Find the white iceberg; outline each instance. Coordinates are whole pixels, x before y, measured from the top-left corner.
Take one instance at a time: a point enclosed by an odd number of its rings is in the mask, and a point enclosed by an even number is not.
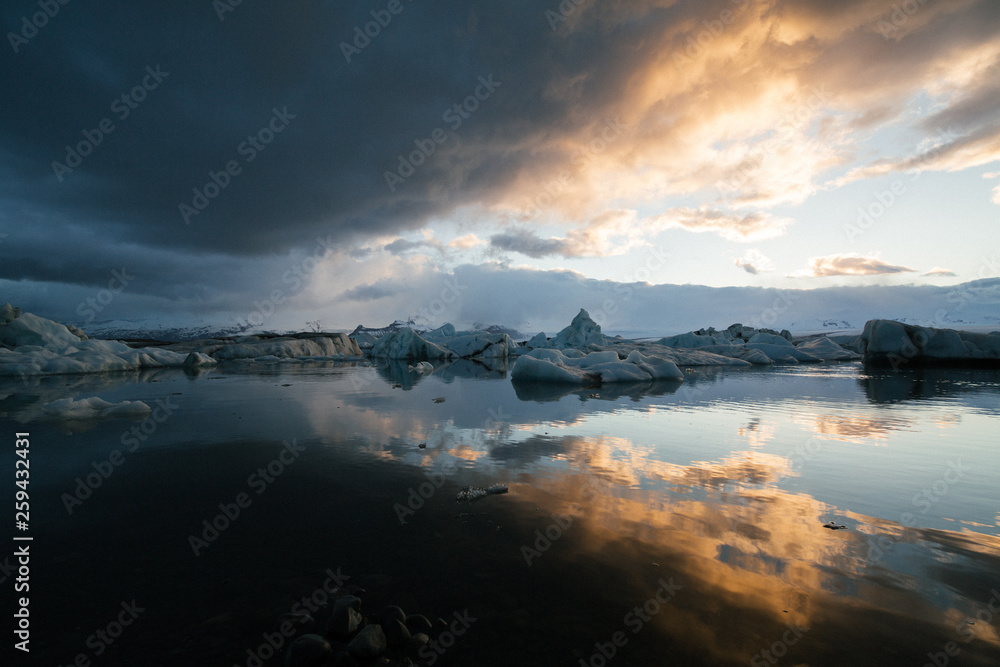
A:
[[[662,345],[674,348],[695,349],[710,346],[731,346],[735,344],[743,345],[743,341],[723,335],[703,335],[693,332],[689,332],[660,339],[658,342]]]
[[[607,344],[608,340],[603,334],[600,326],[592,319],[587,311],[582,308],[574,318],[569,326],[560,331],[552,340],[548,341],[548,347],[557,349],[570,348],[585,348],[591,346],[602,346]]]
[[[545,332],[539,332],[534,336],[526,343],[526,347],[533,349],[536,348],[543,348],[548,347],[548,340],[544,333]]]
[[[198,352],[192,352],[188,354],[183,363],[184,367],[188,368],[217,365],[218,361],[204,353]]]
[[[303,338],[283,337],[264,339],[249,337],[240,339],[233,343],[222,342],[203,346],[195,351],[218,360],[257,359],[265,357],[290,358],[312,357],[333,358],[358,358],[364,356],[362,351],[355,340],[342,333],[337,333]]]
[[[0,326],[0,341],[5,347],[0,347],[0,376],[46,375],[127,371],[146,368],[181,367],[188,355],[161,348],[132,348],[118,341],[82,340],[63,325],[28,313]]]
[[[861,355],[845,348],[837,342],[826,336],[820,336],[803,342],[797,345],[796,349],[800,350],[825,361],[855,360],[861,358]]]
[[[776,363],[819,362],[823,360],[790,344],[784,345],[772,343],[749,343],[745,346],[749,349],[760,351]]]
[[[423,334],[423,338],[434,341],[455,336],[456,332],[454,325],[447,323],[440,327],[431,331],[429,331]]]
[[[423,375],[433,373],[434,367],[432,364],[426,361],[420,361],[415,364],[407,366],[407,371]]]
[[[735,366],[748,367],[753,364],[764,363],[771,363],[769,359],[765,362],[753,352],[734,345],[730,346],[722,345],[708,348],[690,349],[676,349],[667,347],[660,351],[655,352],[656,356],[661,356],[672,361],[679,366]],[[741,358],[748,355],[753,361]]]
[[[445,347],[463,358],[503,359],[516,354],[518,346],[515,341],[506,334],[502,334],[479,332],[469,332],[445,339],[441,342]]]
[[[402,328],[379,339],[372,349],[371,354],[373,358],[410,360],[449,359],[458,355],[447,349],[425,339],[409,328]]]
[[[201,341],[146,347],[132,347],[120,341],[88,339],[81,331],[30,313],[23,313],[7,304],[0,311],[0,376],[24,377],[28,376],[133,371],[140,369],[194,367],[214,365],[220,360],[243,359],[336,358],[361,358],[363,353],[354,341],[343,334],[308,335],[301,337],[270,338],[250,336],[231,342],[223,340]]]
[[[660,357],[644,355],[637,351],[632,352],[622,361],[614,351],[595,352],[581,356],[571,355],[557,349],[535,349],[519,357],[511,372],[511,379],[516,382],[543,382],[592,385],[620,382],[643,382],[653,380],[683,380],[683,372],[671,361]]]
[[[732,344],[730,345],[710,345],[697,348],[696,352],[709,353],[730,358],[734,360],[742,360],[754,365],[770,365],[774,363],[772,359],[759,349],[754,349],[742,344]]]

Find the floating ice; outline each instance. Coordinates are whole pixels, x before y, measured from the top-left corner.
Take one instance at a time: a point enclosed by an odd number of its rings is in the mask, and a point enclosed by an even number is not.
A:
[[[808,353],[822,360],[847,360],[860,359],[861,355],[845,348],[830,338],[825,336],[821,336],[816,338],[805,341],[797,345],[797,349]]]
[[[469,486],[465,487],[458,492],[457,497],[457,501],[466,501],[471,502],[480,499],[489,495],[508,494],[508,486],[504,484],[495,484],[485,488]]]
[[[889,320],[869,320],[856,344],[866,364],[900,367],[908,364],[917,366],[936,365],[954,365],[992,367],[1000,367],[1000,332],[984,334],[945,329],[930,328],[911,325]]]
[[[66,398],[56,400],[49,403],[42,408],[43,415],[49,419],[70,420],[80,420],[118,418],[138,418],[148,416],[151,412],[151,408],[141,401],[123,401],[119,403],[112,403],[97,397],[78,399]]]
[[[370,354],[375,358],[412,360],[447,359],[457,356],[455,353],[425,339],[409,328],[402,328],[379,339],[373,347]]]
[[[211,366],[221,360],[244,359],[286,359],[308,357],[333,358],[359,358],[363,354],[355,342],[343,334],[308,335],[301,337],[271,337],[247,336],[236,341],[212,340],[145,347],[132,347],[119,341],[89,339],[80,331],[30,313],[23,313],[7,304],[0,309],[0,376],[26,376],[130,371],[152,368]]]
[[[413,365],[408,365],[407,368],[408,371],[420,374],[429,374],[434,372],[434,366],[430,363],[425,361],[421,361]]]
[[[564,348],[582,348],[594,345],[605,345],[608,341],[601,331],[601,327],[592,319],[587,311],[581,308],[579,312],[569,326],[560,331],[552,340],[548,341],[548,347],[559,349]]]
[[[615,351],[595,352],[577,357],[555,349],[535,349],[520,357],[511,371],[511,379],[516,382],[546,382],[591,385],[620,382],[637,382],[668,379],[683,380],[683,374],[674,362],[660,357],[644,355],[637,351],[632,351],[625,360],[621,360]]]

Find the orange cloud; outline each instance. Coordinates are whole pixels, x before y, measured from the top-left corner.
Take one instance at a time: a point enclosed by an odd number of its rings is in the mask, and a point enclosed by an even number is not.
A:
[[[850,253],[848,254],[837,254],[811,258],[808,269],[791,274],[790,277],[858,276],[894,274],[905,272],[911,272],[915,270],[908,267],[888,264],[875,257],[866,257]]]

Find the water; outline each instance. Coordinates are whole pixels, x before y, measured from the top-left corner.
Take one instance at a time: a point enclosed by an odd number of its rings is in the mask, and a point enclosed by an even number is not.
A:
[[[1000,664],[1000,373],[936,371],[868,375],[855,363],[772,367],[760,370],[700,369],[675,382],[611,388],[515,387],[501,372],[463,361],[420,379],[397,367],[339,364],[234,365],[195,376],[174,370],[126,377],[51,378],[0,388],[0,433],[31,433],[31,664],[69,665],[81,655],[94,664],[247,664],[295,601],[319,591],[331,572],[364,589],[365,613],[392,604],[433,617],[475,619],[434,664],[475,665],[764,665],[923,665],[934,660],[969,666]],[[62,396],[144,401],[160,409],[143,422],[52,423],[40,418],[39,406]],[[507,483],[510,492],[468,504],[455,501],[461,487]],[[129,624],[105,642],[122,612]],[[224,528],[206,534],[204,521]]]

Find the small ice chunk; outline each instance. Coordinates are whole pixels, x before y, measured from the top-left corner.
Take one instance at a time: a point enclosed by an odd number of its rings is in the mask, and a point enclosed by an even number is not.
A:
[[[148,405],[141,401],[123,401],[119,403],[112,403],[97,397],[78,399],[66,398],[53,401],[43,407],[43,413],[47,418],[62,420],[80,420],[114,418],[135,418],[148,416],[152,411]]]
[[[508,494],[508,486],[505,484],[495,484],[485,488],[470,486],[465,487],[458,492],[457,496],[457,500],[470,502],[478,500],[489,495]]]

